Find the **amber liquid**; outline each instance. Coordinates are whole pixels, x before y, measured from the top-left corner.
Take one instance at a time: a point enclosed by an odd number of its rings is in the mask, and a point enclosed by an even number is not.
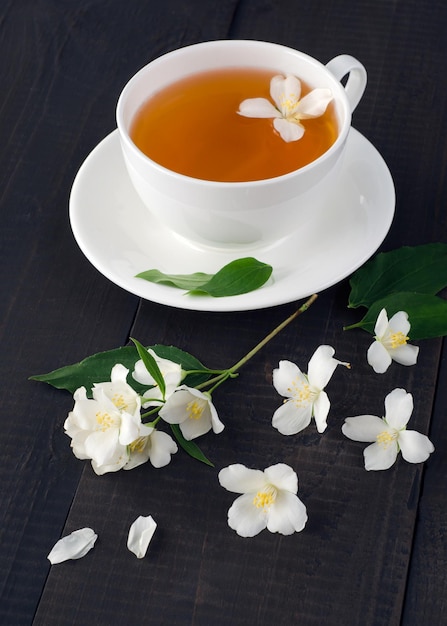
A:
[[[260,119],[241,117],[237,112],[242,101],[248,98],[263,97],[271,100],[269,90],[273,71],[230,68],[197,74],[172,84],[149,99],[136,115],[130,134],[137,147],[154,161],[171,170],[191,177],[213,181],[237,182],[272,178],[288,173],[304,166],[321,156],[334,142],[337,136],[337,126],[332,102],[322,117],[302,121],[306,131],[300,140],[288,143],[284,141],[274,129],[272,119]],[[302,96],[310,91],[309,87],[302,83]]]

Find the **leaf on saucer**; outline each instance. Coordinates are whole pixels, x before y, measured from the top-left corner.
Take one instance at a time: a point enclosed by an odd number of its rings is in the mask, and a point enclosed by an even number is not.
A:
[[[389,318],[399,311],[407,312],[411,326],[409,334],[411,340],[418,340],[432,338],[447,335],[447,301],[435,295],[410,292],[393,293],[373,303],[364,317],[361,321],[344,329],[361,328],[373,334],[376,321],[381,309],[385,308]]]
[[[199,287],[211,279],[213,275],[200,272],[189,274],[167,274],[155,269],[151,269],[135,275],[137,278],[141,278],[147,281],[158,284],[162,284],[187,290],[192,290]]]
[[[130,345],[92,355],[77,363],[59,368],[46,374],[31,376],[29,379],[47,383],[58,389],[66,390],[73,394],[77,388],[84,386],[91,397],[91,389],[94,384],[110,380],[111,370],[115,364],[121,363],[132,372],[136,362],[140,357],[136,348]],[[195,386],[208,379],[211,374],[207,374],[206,369],[197,358],[173,346],[157,345],[150,346],[159,357],[171,360],[181,365],[182,369],[186,372],[200,370],[205,372],[187,375],[184,382],[191,386]],[[129,373],[127,380],[130,386],[138,393],[142,393],[148,387],[140,385]]]
[[[272,273],[272,267],[251,257],[247,257],[232,261],[223,267],[215,275],[198,272],[191,274],[166,274],[156,269],[150,269],[135,276],[151,282],[188,290],[186,295],[206,295],[214,297],[222,297],[238,295],[253,291],[261,287],[268,280]]]
[[[447,286],[447,244],[441,243],[434,243],[410,247],[406,246],[390,252],[378,254],[357,271],[351,278],[350,283],[351,289],[348,306],[353,309],[361,306],[369,307],[378,300],[397,292],[411,292],[434,295]]]
[[[221,297],[239,295],[253,291],[265,284],[272,274],[272,266],[261,262],[252,257],[248,257],[235,260],[226,265],[213,276],[209,281],[194,289],[188,292],[192,295],[209,295],[213,297]]]

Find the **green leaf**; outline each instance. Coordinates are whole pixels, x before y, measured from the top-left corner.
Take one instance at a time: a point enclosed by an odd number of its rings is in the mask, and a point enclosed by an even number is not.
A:
[[[188,290],[187,295],[208,295],[214,297],[220,297],[238,295],[255,290],[262,286],[272,274],[272,267],[251,257],[234,260],[223,267],[215,274],[207,274],[199,272],[191,274],[165,274],[156,269],[150,269],[135,276],[152,282]]]
[[[104,382],[110,380],[111,370],[115,364],[120,363],[131,370],[138,359],[138,354],[134,346],[126,346],[104,352],[101,352],[91,356],[77,363],[59,368],[46,374],[30,376],[31,380],[34,380],[47,383],[58,389],[63,389],[73,393],[78,387],[85,386],[88,393],[94,383]],[[136,382],[129,377],[129,383]]]
[[[131,338],[131,340],[135,345],[139,356],[148,372],[153,379],[160,390],[162,398],[165,399],[165,395],[166,389],[165,381],[157,363],[154,358],[142,344],[135,339]]]
[[[374,303],[361,321],[345,328],[345,330],[353,328],[362,328],[374,335],[374,328],[377,317],[382,308],[385,308],[389,319],[398,311],[403,311],[407,312],[411,326],[409,336],[411,340],[419,340],[447,335],[447,301],[434,295],[409,292],[393,293]]]
[[[166,274],[156,269],[151,269],[135,275],[137,278],[141,278],[147,281],[158,284],[162,284],[187,290],[192,290],[199,287],[212,278],[213,274],[206,274],[201,272],[197,272],[192,274]]]
[[[272,267],[251,257],[248,257],[235,260],[226,265],[220,270],[206,283],[188,293],[195,295],[205,294],[214,297],[221,297],[239,295],[255,290],[262,286],[270,277],[272,273]]]
[[[380,253],[355,272],[350,281],[351,289],[348,307],[355,308],[362,306],[369,307],[378,300],[393,293],[404,292],[411,292],[434,295],[447,286],[447,244],[441,243],[434,243],[411,247],[403,247],[387,253]]]
[[[77,363],[59,368],[46,374],[31,376],[29,379],[47,383],[58,389],[66,390],[73,394],[79,387],[84,386],[89,394],[93,384],[108,381],[113,367],[116,363],[121,363],[132,372],[136,361],[140,358],[134,345],[117,348],[92,355]],[[192,370],[206,370],[199,360],[193,356],[173,346],[156,345],[150,346],[158,356],[171,360],[180,364],[185,371]],[[206,374],[194,374],[185,378],[185,382],[191,386],[195,386],[201,382],[208,379],[210,375]],[[128,384],[140,394],[147,388],[139,384],[129,373]]]
[[[176,439],[180,446],[192,457],[214,468],[214,464],[205,456],[197,445],[193,441],[189,441],[184,438],[178,425],[176,424],[170,424],[171,428]]]

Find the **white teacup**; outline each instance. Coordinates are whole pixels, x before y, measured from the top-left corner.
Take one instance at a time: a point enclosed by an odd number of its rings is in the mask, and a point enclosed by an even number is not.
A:
[[[201,43],[185,47],[164,55],[146,65],[124,87],[117,105],[117,122],[124,158],[132,183],[142,200],[154,216],[174,232],[192,241],[204,244],[224,247],[253,244],[264,245],[277,241],[297,229],[303,222],[331,211],[331,198],[351,124],[351,114],[362,97],[366,84],[366,70],[360,62],[348,55],[337,56],[326,65],[301,52],[277,44],[247,40],[225,40]],[[142,105],[155,93],[186,76],[214,69],[230,67],[271,69],[273,74],[293,74],[313,88],[328,88],[332,90],[339,132],[335,143],[321,156],[309,164],[288,174],[268,179],[246,182],[214,182],[186,176],[167,169],[149,158],[138,149],[130,137],[131,124]],[[339,81],[348,75],[345,87]]]

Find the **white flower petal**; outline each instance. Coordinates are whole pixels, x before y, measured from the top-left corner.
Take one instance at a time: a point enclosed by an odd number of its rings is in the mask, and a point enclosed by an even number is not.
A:
[[[419,347],[408,344],[403,345],[398,347],[390,350],[390,355],[393,360],[400,364],[406,366],[410,366],[416,364],[418,356],[419,351]]]
[[[91,464],[94,471],[97,475],[103,475],[107,473],[114,472],[118,471],[124,467],[128,460],[128,456],[125,447],[123,447],[122,451],[117,451],[116,455],[103,464],[99,464],[93,459],[91,460]]]
[[[371,415],[363,415],[359,416],[346,418],[341,430],[345,436],[352,440],[362,442],[374,442],[379,434],[385,430],[389,430],[384,420],[379,417]]]
[[[385,421],[393,428],[399,430],[405,427],[409,420],[413,410],[413,398],[411,394],[406,392],[404,389],[396,388],[387,395],[385,399]]]
[[[146,517],[140,515],[132,524],[129,531],[127,543],[128,549],[136,555],[140,559],[145,556],[150,542],[156,529],[157,525],[153,518],[150,515]]]
[[[270,101],[264,98],[253,98],[244,100],[239,106],[238,114],[245,117],[256,118],[275,118],[281,116],[280,112],[278,111]]]
[[[330,402],[328,397],[325,391],[320,391],[314,402],[313,407],[314,416],[318,432],[320,433],[324,432],[327,427],[327,418],[330,408]]]
[[[254,497],[253,493],[248,493],[238,497],[233,503],[228,512],[228,524],[239,536],[246,537],[253,537],[267,527],[267,516],[265,512],[262,508],[258,508],[253,504]]]
[[[277,532],[285,535],[289,535],[293,533],[302,531],[308,519],[306,507],[297,496],[286,491],[278,492],[275,504],[269,509],[267,523],[267,529],[271,532]]]
[[[272,419],[272,426],[278,430],[282,435],[291,435],[296,434],[304,429],[310,424],[312,412],[312,404],[308,403],[300,407],[296,406],[293,400],[288,400],[279,407],[275,412]]]
[[[97,425],[97,414],[101,407],[99,403],[92,399],[81,399],[78,397],[75,402],[73,409],[69,414],[65,424],[65,427],[68,432],[69,426],[73,426],[78,430],[90,431],[95,429]]]
[[[264,470],[265,481],[275,486],[276,488],[287,491],[291,493],[296,494],[298,490],[298,480],[296,472],[288,465],[283,463],[279,463],[269,467]]]
[[[251,470],[240,464],[235,464],[223,469],[219,473],[219,480],[221,485],[229,490],[237,493],[244,492],[241,496],[235,500],[228,512],[228,525],[242,537],[251,537],[257,534],[266,527],[272,532],[277,532],[287,535],[303,529],[307,519],[306,508],[296,495],[298,487],[298,478],[293,469],[286,464],[278,463],[267,468],[264,472],[257,470]]]
[[[179,424],[188,419],[187,406],[190,401],[193,400],[190,389],[184,386],[181,386],[168,398],[159,413],[163,420],[171,424]]]
[[[301,371],[295,363],[285,360],[279,361],[279,367],[273,370],[273,386],[280,395],[288,398],[293,397],[292,385],[297,383],[301,385],[307,384],[307,378]]]
[[[399,446],[400,446],[403,458],[408,462],[413,463],[418,463],[426,461],[431,453],[434,451],[434,446],[428,437],[415,431],[405,430],[399,433]]]
[[[376,373],[382,373],[386,372],[388,368],[391,364],[392,360],[391,356],[381,342],[377,340],[375,340],[368,349],[367,354],[367,360],[369,365],[373,368]]]
[[[398,447],[396,442],[392,442],[388,445],[384,446],[377,443],[373,443],[364,450],[365,468],[367,470],[385,470],[392,466],[396,460],[398,452]]]
[[[90,528],[84,528],[75,531],[58,541],[50,552],[47,557],[52,564],[59,563],[71,559],[78,559],[86,555],[93,547],[97,538],[97,534]]]
[[[122,445],[128,445],[132,442],[139,437],[141,424],[141,419],[139,415],[136,418],[132,415],[124,412],[121,416],[121,423],[119,433],[119,443]]]
[[[73,452],[76,457],[81,460],[85,460],[90,459],[89,455],[85,452],[85,442],[90,433],[83,431],[77,433],[69,432],[66,427],[65,433],[72,438],[71,443],[71,447]]]
[[[214,433],[220,433],[225,427],[218,417],[218,415],[209,395],[196,389],[182,385],[170,396],[158,414],[168,423],[178,423],[185,439],[191,440],[204,434],[212,428]]]
[[[209,432],[212,428],[212,422],[207,411],[207,415],[203,415],[200,419],[197,420],[189,419],[183,422],[179,425],[180,429],[185,440],[190,441],[204,435]]]
[[[178,446],[170,435],[161,431],[155,430],[150,437],[149,446],[149,458],[152,465],[157,468],[166,466],[171,460],[171,455],[176,453],[178,450]]]
[[[117,453],[117,450],[125,450],[125,446],[120,445],[118,440],[119,432],[117,428],[110,428],[104,431],[96,431],[91,433],[85,440],[85,451],[89,458],[94,459],[97,464],[101,465],[109,463]]]
[[[388,320],[387,313],[384,307],[380,312],[377,318],[374,330],[374,332],[377,337],[382,338],[388,328]]]
[[[217,434],[221,433],[224,429],[224,425],[219,418],[218,415],[217,411],[214,405],[210,399],[208,403],[208,404],[211,420],[212,429],[215,434]]]
[[[333,99],[332,90],[325,88],[318,88],[313,90],[301,99],[297,107],[296,112],[300,119],[310,119],[323,115],[328,105]]]
[[[334,348],[328,345],[321,345],[316,350],[309,361],[308,368],[308,377],[310,384],[320,390],[325,388],[333,374],[336,368],[341,362],[333,358],[335,352]],[[347,365],[345,362],[343,365]]]
[[[304,128],[301,124],[289,121],[283,118],[276,118],[273,122],[274,127],[284,141],[288,143],[299,140],[304,134]]]
[[[389,323],[389,327],[391,330],[391,332],[401,332],[404,336],[408,335],[411,327],[410,323],[408,319],[408,314],[403,311],[399,311],[390,318]]]
[[[284,78],[282,75],[276,75],[271,79],[270,86],[270,94],[277,107],[281,112],[284,117],[286,117],[295,111],[297,105],[301,94],[301,83],[297,77],[290,75]]]
[[[261,470],[250,469],[241,464],[233,464],[219,471],[218,478],[221,486],[231,492],[240,493],[245,493],[250,492],[254,493],[264,488],[266,481],[264,474]]]
[[[111,374],[111,383],[127,383],[127,377],[129,370],[123,365],[119,363],[112,367]]]
[[[151,445],[150,444],[150,437],[146,437],[144,442],[140,442],[140,445],[133,449],[131,447],[128,461],[127,461],[123,467],[124,470],[130,470],[135,468],[147,462],[148,462]]]

